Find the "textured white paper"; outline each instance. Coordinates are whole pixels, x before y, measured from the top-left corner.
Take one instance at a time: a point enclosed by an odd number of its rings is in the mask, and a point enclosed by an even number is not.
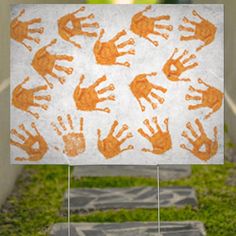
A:
[[[51,101],[40,100],[36,103],[49,105],[47,110],[37,107],[29,107],[30,111],[39,115],[38,119],[29,113],[18,108],[11,103],[11,140],[16,143],[11,145],[11,164],[59,164],[82,165],[128,165],[187,164],[222,164],[224,151],[223,142],[223,102],[219,109],[205,120],[205,116],[212,110],[207,107],[191,110],[187,109],[189,105],[201,103],[201,99],[197,101],[186,100],[186,94],[199,97],[198,93],[189,91],[190,86],[203,90],[208,89],[205,85],[198,83],[199,77],[206,83],[224,93],[223,42],[223,5],[153,5],[144,15],[150,17],[169,15],[171,19],[158,21],[157,25],[172,25],[173,31],[156,28],[157,32],[170,34],[168,40],[158,35],[150,35],[151,40],[159,42],[157,47],[149,40],[139,36],[130,30],[131,19],[137,13],[144,10],[148,5],[85,5],[85,10],[75,14],[77,18],[94,14],[94,18],[86,19],[83,23],[98,23],[99,27],[92,28],[88,27],[82,30],[98,33],[96,37],[89,37],[85,35],[78,35],[72,38],[76,43],[80,44],[80,48],[65,40],[58,33],[58,19],[81,8],[83,5],[19,5],[12,6],[11,14],[12,20],[25,8],[25,13],[19,18],[22,22],[41,17],[41,22],[33,24],[29,28],[44,28],[44,32],[29,34],[34,38],[40,38],[40,43],[24,40],[26,44],[31,46],[31,52],[24,45],[11,38],[11,98],[14,90],[26,77],[31,79],[22,86],[27,89],[47,85],[47,90],[40,91],[35,95],[51,95]],[[47,76],[49,82],[53,84],[53,88],[49,88],[48,84],[32,66],[32,61],[37,51],[44,46],[50,43],[54,38],[58,41],[46,50],[57,55],[65,54],[74,57],[72,61],[61,60],[55,63],[59,65],[73,68],[73,72],[69,75],[62,71],[54,71],[58,75],[65,78],[63,85],[55,78]],[[86,111],[77,109],[73,95],[82,75],[86,76],[81,86],[83,88],[91,85],[99,78],[105,75],[107,80],[100,84],[97,91],[113,83],[114,89],[97,96],[102,97],[115,96],[115,101],[107,100],[97,104],[97,108],[109,107],[110,113],[102,111]],[[129,54],[118,57],[117,61],[122,63],[126,61],[130,63],[130,67],[122,65],[103,65],[97,63],[93,51],[94,45],[99,36],[101,29],[106,30],[101,41],[106,42],[124,29],[127,33],[117,41],[116,45],[133,38],[134,44],[117,49],[123,51],[135,50],[135,55]],[[204,43],[200,40],[180,41],[181,35],[190,35],[194,33],[179,30],[180,25],[195,28],[190,24],[182,21],[185,16],[190,20],[200,22],[200,19],[192,14],[193,9],[216,27],[215,39],[200,50],[195,50]],[[146,111],[142,111],[140,106],[129,86],[136,76],[142,74],[149,74],[154,72],[158,75],[147,77],[149,82],[167,89],[166,93],[156,90],[152,90],[164,100],[163,104],[149,96],[153,102],[158,105],[155,109],[142,97],[141,101]],[[147,118],[155,132],[158,132],[151,118],[156,117],[163,132],[167,131],[164,121],[168,117],[168,126],[172,146],[161,154],[143,151],[144,148],[152,151],[152,144],[137,131],[141,128],[149,135],[151,134],[143,122]],[[202,160],[191,152],[179,146],[183,144],[192,151],[193,147],[187,139],[181,135],[185,130],[191,139],[196,140],[186,126],[187,122],[191,122],[193,129],[200,135],[198,128],[195,122],[196,118],[200,121],[208,138],[212,141],[207,152],[217,149],[215,153],[207,160]],[[133,135],[117,148],[121,150],[128,147],[133,148],[115,155],[107,159],[98,147],[98,129],[101,129],[101,139],[106,138],[112,125],[115,120],[119,121],[113,136],[114,138],[124,123],[129,127],[118,140],[124,138],[129,132]],[[189,53],[182,59],[188,58],[193,53],[196,57],[186,64],[199,63],[195,67],[182,73],[180,78],[189,78],[191,81],[169,81],[163,71],[163,67],[176,48],[178,48],[175,58],[181,55],[187,49]],[[62,136],[72,132],[80,133],[80,121],[83,117],[83,133],[85,145],[85,149],[81,148],[84,144],[76,144],[80,150],[78,155],[69,156],[67,152],[62,151],[66,148]],[[30,143],[30,137],[19,127],[22,123],[33,136],[37,132],[30,126],[33,121],[47,145],[44,155],[40,156],[40,148],[37,141]],[[27,151],[31,144],[31,149],[40,160],[29,160],[30,155]],[[214,148],[214,126],[218,129],[216,140],[219,148]],[[62,117],[66,130],[58,124],[57,116]],[[74,130],[71,130],[67,118],[68,113],[71,117]],[[61,135],[58,135],[52,126],[52,122],[60,129]],[[155,143],[162,148],[165,138],[158,145],[158,138]],[[16,136],[16,131],[26,137]],[[73,28],[72,22],[68,22],[68,27]],[[200,151],[204,151],[204,144]],[[116,151],[112,148],[111,153]]]

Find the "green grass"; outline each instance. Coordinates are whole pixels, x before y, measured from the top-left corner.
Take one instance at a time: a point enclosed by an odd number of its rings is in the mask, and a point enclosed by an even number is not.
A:
[[[60,209],[63,199],[63,195],[67,188],[67,166],[27,166],[17,183],[17,187],[9,198],[0,213],[0,236],[41,236],[46,235],[48,227],[54,223],[66,221],[66,218],[60,215]],[[162,221],[201,220],[205,225],[209,236],[218,236],[222,235],[229,236],[236,236],[236,187],[228,186],[226,183],[229,173],[232,169],[236,169],[236,165],[231,163],[227,163],[223,166],[193,166],[192,176],[190,178],[181,180],[162,182],[160,186],[191,186],[196,189],[200,208],[196,209],[189,207],[182,209],[169,208],[171,209],[161,209],[161,217]],[[72,215],[70,220],[78,222],[114,222],[137,221],[155,221],[157,218],[157,210],[148,210],[144,209],[132,210],[121,209],[116,211],[112,210],[103,212],[96,212],[84,215]],[[120,177],[100,178],[93,178],[83,178],[79,181],[72,180],[71,187],[120,187],[143,186],[156,186],[156,179]]]
[[[4,206],[3,210],[0,214],[0,236],[18,236],[46,235],[45,232],[48,226],[55,222],[62,220],[59,214],[59,209],[61,205],[63,194],[67,188],[67,168],[64,166],[34,166],[30,167],[26,167],[17,184],[12,196],[8,200]]]

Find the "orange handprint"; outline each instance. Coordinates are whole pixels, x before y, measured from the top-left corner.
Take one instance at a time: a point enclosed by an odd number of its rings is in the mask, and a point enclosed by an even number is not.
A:
[[[172,81],[190,81],[190,79],[188,78],[180,78],[181,74],[188,70],[189,70],[199,65],[198,64],[197,62],[196,62],[187,66],[184,65],[189,62],[192,58],[193,59],[197,57],[193,54],[192,54],[187,58],[182,61],[181,60],[184,56],[188,54],[188,51],[186,50],[178,57],[175,59],[173,58],[174,56],[178,51],[178,50],[179,49],[175,48],[173,53],[169,59],[167,61],[163,67],[163,69],[162,69],[167,78]]]
[[[206,161],[213,157],[217,152],[218,148],[217,133],[217,127],[214,127],[214,141],[209,138],[205,132],[203,127],[198,118],[197,120],[196,118],[195,122],[200,132],[200,135],[197,134],[193,128],[190,122],[187,123],[186,126],[190,131],[195,140],[194,140],[188,136],[188,134],[184,131],[181,135],[186,138],[193,147],[192,149],[188,148],[187,148],[185,144],[181,144],[180,147],[187,150],[197,157],[198,158],[204,161]],[[205,145],[205,150],[200,150],[204,147]]]
[[[29,35],[29,33],[37,33],[42,34],[44,30],[44,28],[43,27],[37,28],[29,28],[32,24],[39,23],[41,22],[41,18],[35,18],[31,20],[24,22],[18,20],[25,12],[25,10],[23,9],[18,16],[14,18],[11,22],[10,27],[10,32],[11,38],[25,46],[29,51],[32,51],[32,47],[26,44],[24,41],[27,40],[33,41],[38,44],[40,43],[40,39],[38,38],[34,38]]]
[[[58,136],[61,136],[64,143],[64,148],[63,153],[70,157],[74,157],[84,152],[86,147],[86,144],[83,132],[83,118],[80,118],[80,130],[79,132],[75,132],[74,129],[72,119],[70,115],[71,114],[67,114],[67,120],[70,127],[71,131],[69,132],[65,125],[61,116],[58,116],[57,119],[60,126],[63,130],[62,132],[59,130],[55,123],[52,122],[51,124]],[[65,134],[61,133],[63,132],[67,132]],[[60,148],[56,148],[57,150]]]
[[[50,47],[58,41],[54,38],[49,44],[41,48],[36,52],[32,61],[32,66],[38,73],[38,74],[42,76],[50,88],[53,88],[53,84],[49,82],[46,76],[49,75],[59,80],[59,81],[62,85],[65,81],[65,79],[64,78],[59,76],[53,72],[54,69],[65,72],[67,75],[71,74],[73,72],[73,68],[69,67],[70,68],[66,67],[56,64],[56,60],[61,60],[72,61],[73,57],[72,56],[64,55],[60,55],[52,54],[47,51],[47,48]]]
[[[85,88],[81,88],[81,84],[82,84],[85,78],[83,74],[80,78],[80,82],[79,83],[74,91],[74,95],[73,96],[76,106],[78,110],[89,111],[95,111],[95,110],[99,111],[103,111],[109,113],[110,111],[109,107],[103,108],[97,108],[97,104],[104,101],[109,100],[113,101],[115,100],[115,96],[114,95],[110,95],[107,97],[99,98],[98,95],[103,94],[108,91],[111,91],[115,89],[114,85],[110,84],[106,87],[100,89],[96,91],[97,86],[103,82],[107,80],[107,78],[105,75],[96,80],[96,82],[91,85],[90,86]]]
[[[91,14],[90,15],[83,17],[76,17],[76,14],[85,10],[84,6],[79,9],[62,17],[58,20],[58,32],[61,37],[65,40],[71,43],[75,46],[79,48],[81,48],[80,44],[76,43],[74,40],[70,39],[75,36],[79,36],[81,35],[89,37],[97,37],[97,33],[95,32],[88,32],[83,30],[83,28],[87,28],[91,27],[98,28],[99,26],[100,25],[96,22],[92,23],[83,23],[84,20],[89,19],[93,19],[95,15]],[[68,23],[72,23],[72,28],[68,27]]]
[[[142,111],[145,111],[145,107],[141,102],[141,98],[145,99],[145,100],[151,104],[153,109],[155,109],[157,108],[157,104],[152,102],[152,101],[149,97],[150,95],[154,98],[158,100],[161,105],[164,101],[164,98],[162,98],[152,91],[153,89],[158,90],[164,93],[168,90],[162,87],[151,83],[147,78],[147,76],[155,76],[158,74],[155,72],[152,73],[148,74],[140,74],[136,76],[129,86],[133,94],[137,100],[140,106]]]
[[[198,51],[204,47],[208,45],[214,41],[217,28],[216,27],[216,26],[201,16],[194,10],[192,11],[193,16],[197,16],[201,21],[200,23],[193,21],[190,20],[186,17],[184,17],[183,20],[184,23],[188,23],[194,26],[196,28],[186,27],[182,25],[179,26],[179,30],[182,31],[192,32],[195,34],[188,36],[181,36],[180,40],[184,41],[193,40],[199,40],[203,42],[204,43],[195,50]]]
[[[45,90],[47,90],[47,85],[39,86],[29,89],[25,88],[22,86],[30,80],[30,78],[29,77],[25,78],[23,82],[16,86],[12,93],[12,105],[21,110],[27,112],[32,115],[36,118],[38,119],[39,118],[39,114],[37,113],[32,113],[34,112],[30,111],[30,107],[39,107],[43,109],[43,110],[47,110],[48,109],[48,105],[46,104],[40,104],[35,101],[42,100],[49,101],[51,100],[51,96],[49,95],[35,95],[35,93]]]
[[[101,131],[102,130],[98,129],[98,148],[99,150],[107,160],[114,157],[125,151],[133,149],[134,147],[131,145],[123,149],[120,147],[126,140],[132,137],[133,137],[132,133],[129,133],[123,138],[119,141],[118,139],[121,137],[124,132],[124,131],[128,130],[128,127],[125,123],[122,127],[115,136],[114,133],[115,129],[117,126],[119,121],[115,120],[109,132],[109,133],[105,139],[101,140]]]
[[[146,39],[151,42],[154,46],[159,46],[158,41],[154,41],[148,37],[151,34],[160,36],[164,38],[164,39],[168,39],[169,35],[166,33],[161,33],[157,31],[154,30],[156,29],[162,29],[170,31],[174,30],[172,25],[168,25],[156,24],[156,21],[167,20],[171,19],[169,15],[164,15],[156,17],[148,17],[143,14],[145,12],[146,12],[151,9],[151,6],[147,6],[143,11],[139,12],[132,17],[132,21],[131,23],[130,30],[137,35]]]
[[[27,138],[23,135],[19,133],[16,129],[11,129],[11,134],[22,140],[23,143],[20,143],[11,139],[10,140],[10,144],[15,146],[21,149],[27,153],[29,157],[19,157],[15,158],[15,160],[20,161],[38,161],[42,159],[47,152],[48,150],[48,146],[45,140],[41,135],[38,130],[34,122],[33,124],[32,122],[31,127],[35,130],[36,134],[36,135],[31,134],[27,129],[26,131],[24,124],[19,125],[19,128],[28,136]]]
[[[103,65],[120,65],[128,67],[130,66],[130,63],[126,61],[127,62],[121,63],[123,62],[117,62],[117,58],[124,55],[129,54],[133,55],[135,54],[135,50],[130,50],[123,52],[119,52],[118,50],[119,48],[123,48],[128,45],[133,45],[135,41],[131,38],[126,41],[121,43],[115,46],[115,42],[119,40],[119,38],[127,34],[125,30],[123,30],[115,35],[112,39],[107,42],[102,42],[100,41],[105,31],[103,28],[100,32],[100,35],[94,46],[93,50],[96,60],[97,63]]]
[[[200,93],[201,96],[192,96],[188,94],[187,94],[185,98],[187,100],[192,100],[196,101],[200,100],[202,102],[199,104],[193,105],[189,105],[188,108],[189,110],[193,110],[198,109],[203,107],[207,107],[211,109],[212,111],[208,113],[205,117],[205,119],[209,118],[212,114],[220,109],[222,105],[223,96],[224,96],[222,92],[214,87],[211,86],[206,83],[200,79],[198,79],[198,83],[200,84],[204,84],[207,88],[206,90],[195,89],[194,87],[190,86],[189,89],[192,92],[196,92]]]
[[[156,127],[157,131],[155,131],[151,125],[148,119],[145,119],[143,123],[148,129],[151,133],[151,135],[150,136],[140,128],[139,130],[138,128],[138,132],[152,144],[152,149],[148,149],[144,148],[141,150],[145,152],[150,152],[154,154],[162,154],[171,149],[172,147],[172,142],[170,134],[168,127],[168,121],[167,117],[164,121],[164,122],[166,126],[166,131],[162,131],[162,130],[158,123],[157,118],[158,117],[153,117],[152,120],[154,123]]]

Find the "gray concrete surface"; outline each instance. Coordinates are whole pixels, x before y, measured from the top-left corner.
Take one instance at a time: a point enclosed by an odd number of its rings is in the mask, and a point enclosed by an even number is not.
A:
[[[112,177],[119,176],[142,177],[147,177],[156,178],[157,176],[157,167],[155,166],[136,166],[132,165],[134,166],[78,166],[74,167],[73,174],[72,173],[73,178],[78,179],[82,177],[90,176],[91,177]],[[185,178],[191,175],[191,166],[187,165],[161,165],[160,168],[160,180],[164,181]]]
[[[157,222],[149,222],[145,223],[139,222],[115,223],[98,224],[94,223],[72,223],[70,227],[71,227],[71,236],[121,236],[119,235],[126,236],[158,236],[156,235],[163,236],[205,236],[206,234],[203,224],[200,222],[188,221],[190,222],[161,222],[161,235],[157,233]],[[60,223],[53,225],[49,235],[52,236],[63,236],[67,235],[68,227],[67,223]]]
[[[86,212],[102,210],[117,209],[157,209],[157,189],[152,187],[137,187],[135,188],[107,188],[103,189],[95,188],[81,188],[71,189],[70,194],[70,210],[73,212]],[[193,207],[197,207],[197,200],[195,190],[191,188],[187,187],[164,187],[160,189],[160,207],[184,207],[188,205]],[[68,199],[68,194],[66,193],[64,198],[63,209],[67,209]]]
[[[8,88],[1,92],[0,95],[0,206],[3,204],[6,198],[11,191],[14,185],[16,179],[21,170],[21,168],[16,166],[10,165],[9,140],[9,121],[10,123],[9,116],[10,116],[9,111],[9,106],[5,104],[9,104],[9,86]]]

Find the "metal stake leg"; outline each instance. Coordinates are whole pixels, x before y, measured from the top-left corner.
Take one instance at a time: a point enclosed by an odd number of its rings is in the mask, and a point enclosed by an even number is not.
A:
[[[160,169],[158,164],[157,167],[157,199],[158,203],[157,201],[158,208],[157,217],[158,215],[157,219],[158,217],[157,222],[158,232],[158,236],[161,236],[161,229],[160,222],[161,224],[160,219]]]

